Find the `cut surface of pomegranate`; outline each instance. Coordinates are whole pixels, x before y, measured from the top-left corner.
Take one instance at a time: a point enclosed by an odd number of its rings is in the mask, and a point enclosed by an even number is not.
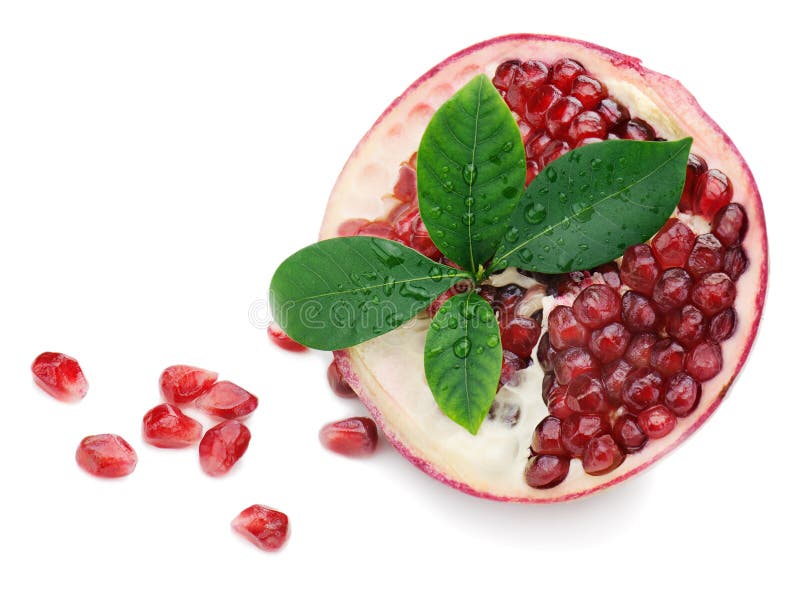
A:
[[[61,353],[45,352],[36,357],[31,367],[34,381],[41,389],[51,396],[63,402],[74,402],[84,398],[88,391],[88,383],[76,359]]]
[[[245,509],[233,519],[231,525],[234,530],[257,547],[265,551],[276,551],[284,545],[289,536],[289,520],[286,514],[263,505],[255,504]]]
[[[197,398],[196,405],[200,410],[212,416],[227,419],[243,418],[253,412],[258,406],[258,398],[239,386],[229,381],[218,381],[211,386],[209,390]]]
[[[322,427],[319,433],[319,438],[322,445],[333,452],[347,456],[356,457],[367,456],[375,452],[378,439],[378,433],[377,428],[373,420],[365,417],[354,417],[330,423]]]
[[[413,177],[415,152],[431,115],[448,97],[479,73],[488,75],[515,114],[525,146],[528,182],[540,176],[546,164],[577,146],[609,139],[672,140],[692,136],[693,144],[679,207],[653,238],[621,250],[618,260],[591,270],[553,276],[508,269],[492,275],[477,289],[499,316],[504,354],[503,371],[493,410],[474,436],[447,419],[437,407],[423,375],[423,348],[430,317],[428,310],[397,330],[334,355],[338,373],[361,398],[389,442],[424,472],[462,491],[482,497],[515,502],[554,502],[580,497],[619,483],[660,459],[700,427],[716,409],[745,360],[755,336],[763,306],[767,276],[767,242],[761,199],[748,167],[728,137],[677,81],[644,68],[637,59],[588,43],[556,37],[521,34],[492,39],[457,53],[424,75],[391,105],[355,149],[332,191],[319,237],[359,234],[382,235],[412,246],[411,224],[419,209]],[[514,419],[496,418],[498,414],[514,414]]]
[[[116,478],[126,476],[133,472],[138,461],[137,454],[126,440],[115,434],[99,434],[85,437],[80,443],[76,452],[76,460],[79,466],[87,472],[95,476],[105,478]]]
[[[159,383],[162,397],[166,402],[174,404],[184,404],[192,401],[209,390],[217,379],[217,373],[196,367],[185,365],[173,365],[165,369],[160,376]]]

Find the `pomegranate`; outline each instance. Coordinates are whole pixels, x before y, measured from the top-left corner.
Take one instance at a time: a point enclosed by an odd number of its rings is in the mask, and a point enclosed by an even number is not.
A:
[[[255,504],[242,511],[231,523],[232,529],[261,549],[267,551],[275,551],[281,548],[289,537],[289,521],[286,514],[263,505]]]
[[[423,347],[430,320],[427,310],[399,329],[335,354],[338,372],[362,400],[389,441],[414,464],[433,477],[467,493],[498,500],[521,502],[555,502],[580,497],[623,481],[663,457],[702,425],[718,406],[744,362],[755,337],[764,302],[767,274],[767,238],[760,196],[747,165],[732,142],[677,81],[644,68],[637,59],[588,43],[556,37],[521,34],[486,41],[455,54],[421,77],[387,109],[355,149],[333,188],[319,238],[363,234],[397,239],[435,257],[427,238],[413,238],[418,199],[412,177],[419,140],[435,110],[478,73],[487,74],[515,114],[525,146],[528,183],[539,175],[546,164],[579,145],[611,138],[650,140],[694,139],[679,207],[653,239],[622,249],[616,262],[590,271],[547,276],[508,268],[480,284],[479,293],[493,305],[503,327],[503,372],[495,404],[475,436],[442,415],[423,377]],[[536,320],[538,328],[519,318]]]
[[[202,425],[197,421],[186,415],[178,407],[165,403],[152,408],[144,415],[142,430],[144,440],[157,448],[181,448],[190,446],[199,441],[202,434]]]
[[[126,476],[133,472],[138,461],[136,453],[127,441],[115,434],[100,434],[85,437],[80,443],[76,452],[76,460],[79,466],[92,475],[105,478],[114,478]]]
[[[208,475],[217,476],[226,474],[243,455],[249,446],[251,434],[248,428],[243,424],[235,420],[229,420],[221,423],[207,431],[200,442],[199,449],[199,458],[201,467]]]
[[[246,417],[258,407],[258,398],[239,386],[229,381],[218,381],[204,394],[196,399],[196,406],[208,415],[224,419],[233,419]]]
[[[40,388],[51,396],[63,402],[73,402],[82,399],[88,393],[88,384],[77,360],[62,353],[45,352],[36,357],[31,367],[34,381]]]
[[[377,427],[372,419],[361,417],[354,417],[327,424],[320,430],[319,439],[323,446],[332,451],[346,456],[357,457],[370,455],[375,451],[378,439]]]
[[[162,398],[167,402],[173,404],[184,404],[192,401],[209,390],[217,379],[217,373],[196,367],[184,365],[174,365],[165,369],[160,376],[159,382]]]

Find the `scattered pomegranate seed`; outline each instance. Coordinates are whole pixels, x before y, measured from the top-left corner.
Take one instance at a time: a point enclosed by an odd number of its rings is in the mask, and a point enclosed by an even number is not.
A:
[[[277,323],[271,322],[268,327],[268,336],[271,341],[279,347],[285,350],[293,352],[302,352],[308,350],[305,346],[294,340],[287,335]]]
[[[602,375],[607,397],[613,404],[617,405],[621,400],[621,395],[622,387],[627,377],[635,367],[622,358],[607,365],[603,368]]]
[[[671,310],[679,307],[685,304],[689,296],[692,281],[688,272],[680,268],[672,268],[665,271],[656,283],[653,290],[652,299],[658,309],[665,313]]]
[[[651,366],[664,376],[668,377],[677,373],[682,370],[685,356],[685,349],[678,343],[669,338],[665,338],[660,340],[653,346],[651,356]]]
[[[602,363],[607,363],[622,357],[626,350],[631,338],[631,334],[621,323],[613,322],[599,329],[594,330],[591,334],[588,348],[596,358]]]
[[[245,417],[254,411],[258,405],[258,398],[244,389],[229,381],[218,381],[204,394],[196,399],[196,406],[208,415],[225,419],[233,419]]]
[[[727,247],[736,246],[740,244],[746,232],[748,221],[744,206],[735,202],[721,208],[715,215],[712,227],[712,233],[718,238],[721,243]]]
[[[622,305],[621,316],[623,322],[630,331],[637,332],[654,332],[659,329],[661,320],[659,314],[650,299],[643,295],[633,291],[627,291],[623,296],[621,301]]]
[[[659,339],[656,335],[649,333],[639,333],[634,336],[629,344],[625,354],[626,360],[632,365],[636,367],[644,367],[649,366],[651,358],[652,348]]]
[[[565,96],[556,101],[547,111],[545,125],[549,134],[555,138],[561,138],[565,137],[573,119],[577,117],[583,109],[581,103],[575,98],[571,96]]]
[[[331,389],[336,395],[345,398],[355,398],[357,395],[351,387],[345,380],[338,367],[335,360],[333,360],[327,370],[327,378]]]
[[[568,474],[570,465],[570,458],[548,455],[538,455],[531,458],[526,465],[524,475],[527,484],[533,488],[544,489],[553,487],[564,481]]]
[[[554,308],[550,313],[548,317],[548,327],[550,344],[557,350],[561,350],[573,346],[582,346],[586,344],[589,338],[589,330],[577,320],[572,308],[561,305]]]
[[[598,367],[597,361],[587,350],[577,347],[571,347],[557,353],[554,362],[554,371],[559,384],[566,385],[576,377],[584,373],[591,373],[597,371]]]
[[[226,474],[243,455],[249,446],[251,435],[249,429],[239,421],[229,419],[208,430],[200,441],[199,450],[200,465],[204,472],[212,476],[218,476]]]
[[[704,382],[714,377],[721,371],[722,365],[722,355],[720,347],[716,342],[707,341],[699,344],[690,351],[686,359],[686,364],[685,368],[686,372],[699,382]]]
[[[693,303],[708,316],[712,316],[725,309],[730,307],[735,299],[736,295],[736,289],[735,285],[729,276],[724,273],[719,272],[717,273],[710,273],[701,277],[693,287],[691,291],[691,298]]]
[[[674,310],[667,314],[666,321],[666,332],[673,338],[686,347],[690,347],[701,341],[706,329],[706,323],[702,312],[692,305],[689,304]]]
[[[552,66],[550,72],[550,82],[565,94],[569,93],[576,78],[585,73],[584,67],[578,62],[572,59],[567,58],[563,58],[556,61]]]
[[[647,442],[647,436],[639,425],[635,417],[626,414],[618,419],[614,425],[612,433],[613,438],[624,451],[629,454],[641,450]]]
[[[132,447],[120,436],[113,434],[100,434],[86,437],[81,441],[75,455],[78,465],[87,472],[97,477],[114,478],[126,476],[133,472],[138,461],[138,457]]]
[[[679,417],[683,417],[689,414],[696,408],[700,395],[700,386],[691,376],[684,372],[680,372],[675,374],[668,380],[664,397],[664,403],[673,413]]]
[[[652,252],[662,269],[667,269],[671,267],[683,267],[686,263],[695,240],[695,234],[683,223],[678,219],[670,218],[652,240]]]
[[[688,159],[685,183],[681,198],[678,207],[681,212],[692,212],[694,205],[694,194],[698,177],[707,170],[707,164],[703,158],[690,153]]]
[[[607,401],[606,396],[606,392],[603,383],[599,377],[591,374],[582,374],[571,380],[568,385],[566,401],[567,405],[572,412],[589,413],[600,413],[609,410],[610,406]]]
[[[565,449],[572,457],[581,457],[589,442],[593,437],[611,432],[610,424],[606,416],[598,414],[573,414],[562,421],[562,443]]]
[[[159,384],[162,397],[166,402],[174,404],[183,404],[194,400],[208,391],[217,379],[217,373],[196,367],[184,365],[175,365],[166,368],[159,377]]]
[[[722,311],[716,315],[710,320],[708,330],[708,339],[718,343],[728,339],[731,337],[736,328],[737,320],[736,313],[731,307]]]
[[[749,263],[746,255],[744,251],[741,247],[731,247],[726,252],[723,259],[723,270],[733,281],[737,281],[740,276],[746,269]]]
[[[531,448],[536,454],[545,454],[557,456],[565,456],[566,452],[563,447],[561,441],[561,420],[552,416],[547,416],[537,426],[534,431]]]
[[[76,359],[61,353],[45,352],[35,358],[32,367],[33,379],[37,386],[55,399],[65,402],[74,402],[84,398],[88,391],[88,384],[82,371]]]
[[[142,432],[146,442],[161,448],[181,448],[189,446],[199,441],[202,434],[202,425],[197,421],[187,416],[175,406],[165,403],[153,408],[144,415]]]
[[[694,212],[701,215],[710,221],[719,210],[730,202],[733,193],[733,189],[726,175],[717,169],[710,169],[698,177],[695,190],[694,208]]]
[[[663,389],[664,381],[662,376],[656,371],[646,367],[642,367],[630,373],[623,384],[621,398],[626,407],[632,411],[637,413],[660,402],[663,396]]]
[[[275,551],[281,548],[289,537],[289,521],[286,514],[263,505],[256,504],[245,509],[231,522],[232,528],[246,539],[261,549],[267,551]]]
[[[621,310],[621,301],[619,296],[610,286],[597,284],[589,286],[578,295],[573,303],[572,309],[576,319],[585,326],[592,328],[601,327],[620,318]]]
[[[624,455],[610,434],[605,434],[591,439],[588,443],[582,457],[582,463],[585,473],[592,475],[601,475],[609,472],[617,468],[624,461]]]
[[[638,416],[638,424],[650,439],[656,439],[664,437],[670,433],[674,428],[677,421],[676,417],[669,409],[662,405],[657,405],[643,411]]]
[[[641,244],[632,246],[625,250],[620,269],[620,275],[623,283],[629,286],[633,290],[649,296],[652,292],[655,284],[661,274],[661,270],[649,245]]]
[[[376,449],[378,438],[377,427],[370,418],[356,417],[342,420],[325,425],[319,432],[319,439],[324,447],[339,454],[354,457],[360,457],[372,454]]]

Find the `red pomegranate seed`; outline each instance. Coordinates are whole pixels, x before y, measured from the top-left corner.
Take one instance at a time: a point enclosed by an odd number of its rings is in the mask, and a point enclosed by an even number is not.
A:
[[[614,289],[609,286],[597,283],[586,288],[575,299],[572,309],[576,319],[585,326],[592,328],[597,328],[619,319],[621,312],[621,299]]]
[[[736,328],[737,320],[735,309],[727,308],[716,315],[709,321],[708,336],[708,340],[716,342],[721,342],[730,338]]]
[[[547,397],[547,402],[548,412],[553,416],[563,421],[574,412],[566,405],[567,391],[567,386],[556,385],[550,392]]]
[[[565,94],[569,93],[572,87],[574,80],[580,75],[585,73],[584,67],[578,62],[572,59],[566,58],[562,58],[555,62],[552,66],[550,73],[550,82]]]
[[[641,141],[651,141],[655,138],[655,134],[651,126],[641,119],[635,118],[626,122],[622,122],[614,129],[614,133],[622,139],[636,140]]]
[[[602,116],[608,125],[609,128],[614,128],[623,121],[627,121],[630,117],[629,113],[626,107],[620,104],[614,98],[604,98],[596,109],[598,113]]]
[[[541,326],[534,320],[526,317],[518,316],[508,321],[504,321],[500,326],[501,338],[502,347],[513,352],[523,358],[529,358],[538,339],[541,331]]]
[[[577,347],[571,347],[557,353],[554,363],[554,371],[559,384],[566,385],[576,377],[584,373],[591,373],[597,371],[598,366],[596,361],[592,355],[585,349]]]
[[[555,102],[548,110],[546,114],[546,127],[549,134],[556,138],[561,138],[565,137],[571,122],[583,109],[581,103],[575,98],[571,96],[565,96]]]
[[[279,347],[285,350],[295,352],[302,352],[308,349],[303,345],[289,337],[277,323],[271,322],[268,327],[267,333],[270,340]],[[212,373],[214,376],[214,380],[216,380],[216,374]]]
[[[417,175],[416,170],[407,164],[403,164],[400,169],[398,179],[393,188],[393,196],[404,203],[410,203],[417,200]]]
[[[369,224],[368,219],[356,218],[354,219],[349,219],[341,223],[337,230],[338,237],[351,237],[357,235],[362,228]]]
[[[714,377],[721,371],[722,365],[722,355],[720,347],[716,342],[707,341],[699,344],[690,351],[686,359],[686,364],[685,368],[686,372],[699,382],[704,382]]]
[[[547,416],[537,426],[534,431],[531,448],[538,454],[547,454],[557,456],[567,455],[561,443],[561,420],[552,416]]]
[[[520,64],[513,79],[509,85],[506,96],[506,100],[510,107],[518,114],[523,114],[525,104],[529,97],[534,94],[541,86],[547,82],[548,74],[548,67],[539,61],[530,60]]]
[[[686,303],[689,296],[692,281],[688,272],[680,268],[672,268],[663,272],[653,289],[652,299],[658,309],[665,313]]]
[[[31,367],[34,383],[44,391],[55,399],[66,402],[73,402],[82,399],[88,393],[88,384],[82,371],[76,359],[61,353],[45,352],[35,358]]]
[[[499,65],[492,80],[493,85],[500,91],[506,91],[518,73],[521,62],[522,61],[514,59],[503,62]]]
[[[235,420],[229,420],[221,423],[207,431],[200,441],[199,450],[200,465],[204,472],[212,476],[225,475],[243,455],[249,446],[251,435],[249,429],[243,424]]]
[[[562,445],[569,454],[574,457],[581,457],[590,440],[596,436],[610,433],[611,429],[609,421],[604,415],[594,414],[573,414],[562,421]]]
[[[598,376],[591,374],[583,374],[574,378],[568,385],[566,401],[568,408],[574,412],[587,413],[600,413],[609,410],[610,406],[607,401],[605,388],[603,383]]]
[[[319,439],[322,445],[329,450],[346,456],[361,457],[374,453],[378,439],[377,427],[372,419],[361,417],[354,417],[327,424],[319,431]]]
[[[622,387],[627,377],[634,369],[632,365],[623,359],[620,359],[604,366],[602,373],[603,381],[608,399],[616,405],[620,403]]]
[[[677,219],[671,217],[654,237],[651,244],[653,253],[662,269],[667,269],[671,267],[683,267],[686,263],[695,240],[693,232],[683,223]]]
[[[197,421],[186,415],[178,408],[170,404],[164,403],[153,408],[144,415],[142,430],[144,440],[151,445],[162,448],[184,448],[192,445],[200,440],[202,433],[202,425]]]
[[[545,132],[543,131],[530,139],[526,145],[526,154],[529,159],[534,159],[538,160],[541,156],[545,149],[552,140],[552,138]]]
[[[625,250],[620,269],[621,281],[635,291],[648,295],[652,293],[655,284],[661,274],[661,270],[649,246],[645,244],[633,245]]]
[[[692,305],[690,304],[674,310],[667,314],[666,321],[666,332],[681,344],[687,348],[692,346],[701,341],[706,329],[706,322],[703,313]]]
[[[676,424],[677,420],[675,416],[669,409],[662,405],[658,405],[647,409],[638,415],[638,424],[650,439],[658,439],[666,436],[673,430]]]
[[[746,255],[744,251],[741,247],[731,247],[726,252],[723,259],[723,270],[733,281],[737,281],[740,276],[746,269],[749,263]]]
[[[596,272],[601,274],[605,282],[614,289],[621,287],[621,281],[619,272],[619,268],[616,262],[610,262],[599,266],[594,269]]]
[[[631,338],[631,333],[620,323],[614,322],[592,332],[588,346],[590,350],[601,363],[607,363],[622,357],[626,350]]]
[[[500,386],[507,385],[516,385],[518,378],[517,373],[528,366],[528,362],[510,351],[504,350],[503,353],[503,360],[501,369]]]
[[[633,412],[637,413],[660,402],[663,396],[663,389],[664,381],[662,376],[656,371],[650,368],[644,367],[631,372],[623,385],[621,397],[623,404]]]
[[[515,314],[517,306],[525,294],[525,290],[517,285],[511,284],[495,289],[494,299],[490,302],[495,310],[500,313],[500,319],[511,319]]]
[[[419,210],[416,205],[408,204],[402,204],[399,211],[389,215],[389,219],[393,226],[396,236],[401,243],[410,246],[414,226],[419,217]]]
[[[552,371],[545,371],[542,382],[542,396],[546,407],[548,403],[548,397],[552,390],[558,385],[556,380],[555,375]]]
[[[694,207],[694,212],[701,215],[710,221],[720,209],[729,203],[732,197],[733,189],[726,175],[717,169],[710,169],[698,177],[695,190]]]
[[[138,461],[138,457],[132,447],[120,436],[113,434],[100,434],[86,437],[81,441],[75,455],[78,465],[87,472],[95,476],[107,478],[113,478],[126,476],[133,472]]]
[[[666,377],[673,375],[682,370],[685,356],[685,350],[680,344],[668,338],[660,339],[652,348],[651,357],[651,366]]]
[[[624,455],[611,435],[605,434],[591,439],[587,445],[582,457],[582,465],[586,473],[590,475],[603,475],[617,468],[624,461]]]
[[[327,370],[327,377],[329,385],[333,392],[338,396],[345,398],[355,398],[357,395],[344,378],[337,365],[335,360],[333,360]]]
[[[555,283],[551,285],[556,289],[557,295],[576,295],[593,282],[591,275],[588,271],[576,271],[556,276]]]
[[[383,238],[392,240],[396,240],[396,234],[393,228],[388,222],[380,221],[374,221],[368,223],[359,230],[357,235]]]
[[[712,316],[732,305],[736,296],[736,289],[735,285],[729,276],[724,273],[719,272],[717,273],[710,273],[703,276],[696,282],[691,291],[691,297],[692,301],[702,312],[708,316]]]
[[[684,372],[680,372],[673,375],[667,382],[664,397],[664,403],[673,413],[679,417],[683,417],[691,413],[697,406],[700,395],[700,386],[691,376]]]
[[[554,367],[554,360],[556,352],[554,348],[551,345],[549,339],[550,339],[549,332],[546,332],[539,343],[537,350],[537,357],[541,366],[544,371],[552,371]]]
[[[189,403],[208,391],[217,379],[217,373],[196,367],[184,365],[174,365],[165,369],[160,376],[159,383],[162,398],[169,403],[178,404]]]
[[[588,342],[589,336],[589,330],[575,318],[574,312],[570,307],[559,305],[552,310],[548,317],[548,327],[550,344],[557,350],[561,350],[573,346],[583,346]]]
[[[426,310],[432,319],[437,314],[440,307],[450,298],[460,293],[467,291],[469,288],[464,285],[458,284],[450,288],[436,298]]]
[[[538,130],[544,127],[546,120],[546,113],[563,95],[557,88],[551,85],[544,85],[533,94],[529,98],[525,106],[524,116],[534,130]],[[540,141],[537,155],[541,154],[546,144]]]
[[[686,262],[686,268],[692,277],[697,278],[704,274],[719,271],[722,266],[723,254],[724,250],[718,239],[712,234],[704,234],[697,237]]]
[[[577,115],[571,122],[568,127],[567,136],[571,144],[575,145],[584,140],[590,138],[596,138],[600,139],[605,138],[607,131],[607,126],[604,119],[596,112],[592,111],[586,111]]]
[[[267,551],[275,551],[281,548],[289,537],[289,521],[286,514],[263,505],[255,504],[242,511],[231,523],[232,528],[246,539],[261,549]]]
[[[719,209],[714,218],[712,229],[712,233],[718,238],[721,243],[727,247],[736,246],[740,244],[747,230],[748,220],[744,207],[740,204],[736,203],[732,203]]]
[[[418,216],[413,223],[409,243],[410,247],[416,250],[427,257],[433,260],[438,260],[442,255],[438,248],[434,244],[420,216]]]
[[[607,94],[606,88],[601,82],[594,78],[582,74],[577,76],[572,84],[571,95],[578,99],[584,108],[589,109],[594,109]]]
[[[622,305],[621,315],[622,321],[629,330],[635,332],[653,332],[659,330],[661,318],[650,299],[643,295],[633,291],[628,291],[623,296],[621,301]]]
[[[233,419],[245,417],[254,411],[258,405],[258,398],[230,381],[218,381],[204,394],[196,399],[196,405],[199,409],[209,415],[225,419]]]
[[[692,212],[694,205],[694,193],[698,177],[707,170],[707,164],[703,158],[690,153],[688,159],[685,183],[681,198],[678,207],[681,212]]]
[[[552,140],[546,147],[542,153],[540,160],[540,167],[543,169],[550,163],[567,153],[571,149],[569,145],[566,141],[558,140]]]
[[[627,414],[617,419],[613,428],[612,435],[617,444],[627,453],[634,453],[643,448],[647,441],[647,436],[639,425],[637,419]]]
[[[643,332],[635,335],[629,344],[625,354],[626,360],[632,365],[636,367],[644,367],[649,366],[651,358],[652,349],[659,337],[651,333]]]
[[[526,182],[525,184],[527,187],[540,172],[540,168],[537,160],[533,159],[526,160]]]
[[[528,460],[524,474],[526,482],[530,487],[540,489],[545,489],[553,487],[564,481],[568,474],[570,465],[570,458],[547,455],[537,455]]]

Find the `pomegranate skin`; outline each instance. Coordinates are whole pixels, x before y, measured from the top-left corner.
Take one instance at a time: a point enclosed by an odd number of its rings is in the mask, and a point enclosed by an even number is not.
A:
[[[668,453],[696,430],[715,410],[744,361],[754,339],[763,306],[767,275],[767,245],[763,213],[757,189],[747,166],[728,138],[702,110],[691,95],[674,80],[643,68],[638,60],[594,45],[563,38],[520,34],[490,40],[462,51],[437,66],[417,81],[391,105],[357,147],[334,188],[320,235],[324,239],[335,235],[338,224],[344,219],[376,214],[376,199],[390,189],[398,165],[414,151],[424,125],[441,102],[430,94],[434,88],[454,91],[481,69],[490,75],[495,66],[505,60],[514,58],[571,56],[586,66],[587,72],[607,84],[609,97],[615,97],[614,83],[609,80],[609,74],[643,92],[671,125],[671,136],[692,135],[701,155],[731,178],[735,192],[734,200],[745,207],[749,225],[743,245],[750,263],[738,281],[735,308],[747,307],[730,342],[737,348],[717,377],[703,388],[703,397],[697,408],[666,437],[653,441],[635,456],[629,456],[619,468],[588,483],[573,473],[561,484],[549,489],[512,490],[489,482],[468,479],[453,471],[413,434],[394,412],[403,402],[402,387],[387,389],[374,379],[371,358],[358,347],[336,352],[336,358],[344,377],[363,401],[390,442],[414,464],[433,477],[467,493],[502,501],[545,503],[578,498],[616,484],[639,472]],[[368,164],[376,167],[373,156],[380,156],[381,162],[391,162],[393,171],[388,185],[372,184],[360,175]],[[420,124],[412,121],[416,115],[422,115]],[[654,123],[657,135],[664,132]]]

